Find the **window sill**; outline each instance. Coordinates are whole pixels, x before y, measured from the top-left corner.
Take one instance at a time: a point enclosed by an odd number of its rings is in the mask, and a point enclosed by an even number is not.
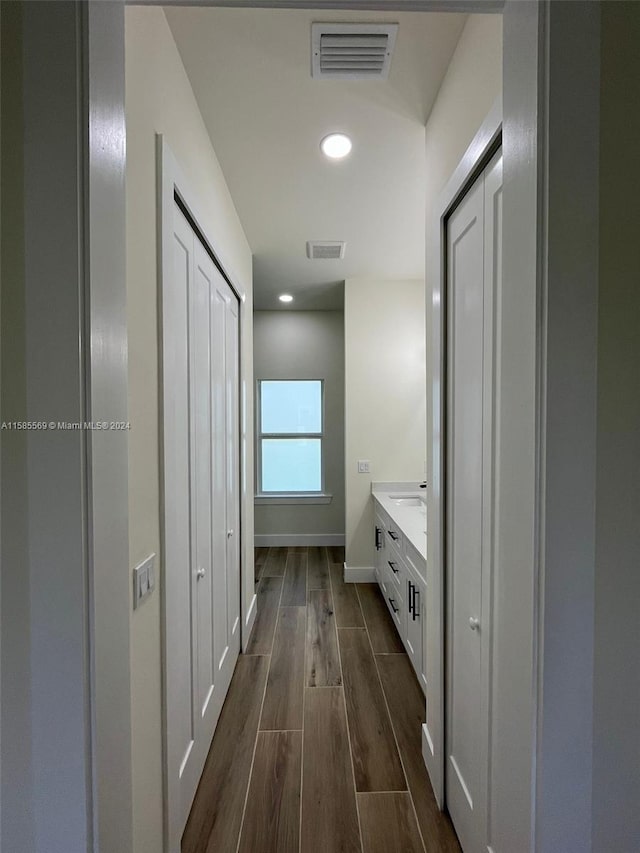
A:
[[[256,495],[254,501],[255,505],[312,505],[327,504],[331,503],[333,495],[325,493],[319,493],[315,494],[260,494]]]

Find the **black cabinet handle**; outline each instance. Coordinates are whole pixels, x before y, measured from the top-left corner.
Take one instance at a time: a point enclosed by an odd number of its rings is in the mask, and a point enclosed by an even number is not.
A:
[[[400,609],[395,606],[395,601],[393,598],[389,598],[389,602],[391,606],[394,613],[398,613]]]
[[[382,530],[376,526],[375,531],[375,544],[376,550],[382,550]]]
[[[408,581],[409,593],[408,597],[409,599],[408,603],[409,611],[413,616],[414,597],[415,593],[415,588],[414,584],[410,581]]]
[[[399,573],[398,572],[398,570],[395,566],[395,563],[392,561],[388,561],[388,564],[394,573],[395,574]]]
[[[393,541],[397,541],[399,537],[397,533],[393,531],[389,530],[389,536],[391,537]]]
[[[412,616],[414,622],[419,618],[419,613],[416,606],[416,597],[420,595],[420,590],[414,586],[413,601],[413,605]]]

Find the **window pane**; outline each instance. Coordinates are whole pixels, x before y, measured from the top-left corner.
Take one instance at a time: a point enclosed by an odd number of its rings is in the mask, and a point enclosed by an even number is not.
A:
[[[263,433],[322,433],[322,403],[321,380],[311,381],[261,381],[261,429]]]
[[[321,439],[262,439],[262,492],[276,491],[291,492],[321,490]]]

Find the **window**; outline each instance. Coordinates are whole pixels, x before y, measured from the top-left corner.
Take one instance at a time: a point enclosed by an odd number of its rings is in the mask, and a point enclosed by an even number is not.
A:
[[[258,382],[258,490],[261,495],[290,495],[321,494],[323,487],[323,462],[322,453],[323,431],[323,382],[319,380],[298,380],[270,381]]]

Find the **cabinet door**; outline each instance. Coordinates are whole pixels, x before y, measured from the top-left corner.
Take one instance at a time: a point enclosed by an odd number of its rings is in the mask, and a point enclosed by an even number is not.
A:
[[[424,588],[408,575],[405,583],[407,607],[407,624],[405,645],[418,679],[424,690],[424,684],[422,675],[423,665],[423,622],[422,615],[424,611],[423,603],[424,597]]]

